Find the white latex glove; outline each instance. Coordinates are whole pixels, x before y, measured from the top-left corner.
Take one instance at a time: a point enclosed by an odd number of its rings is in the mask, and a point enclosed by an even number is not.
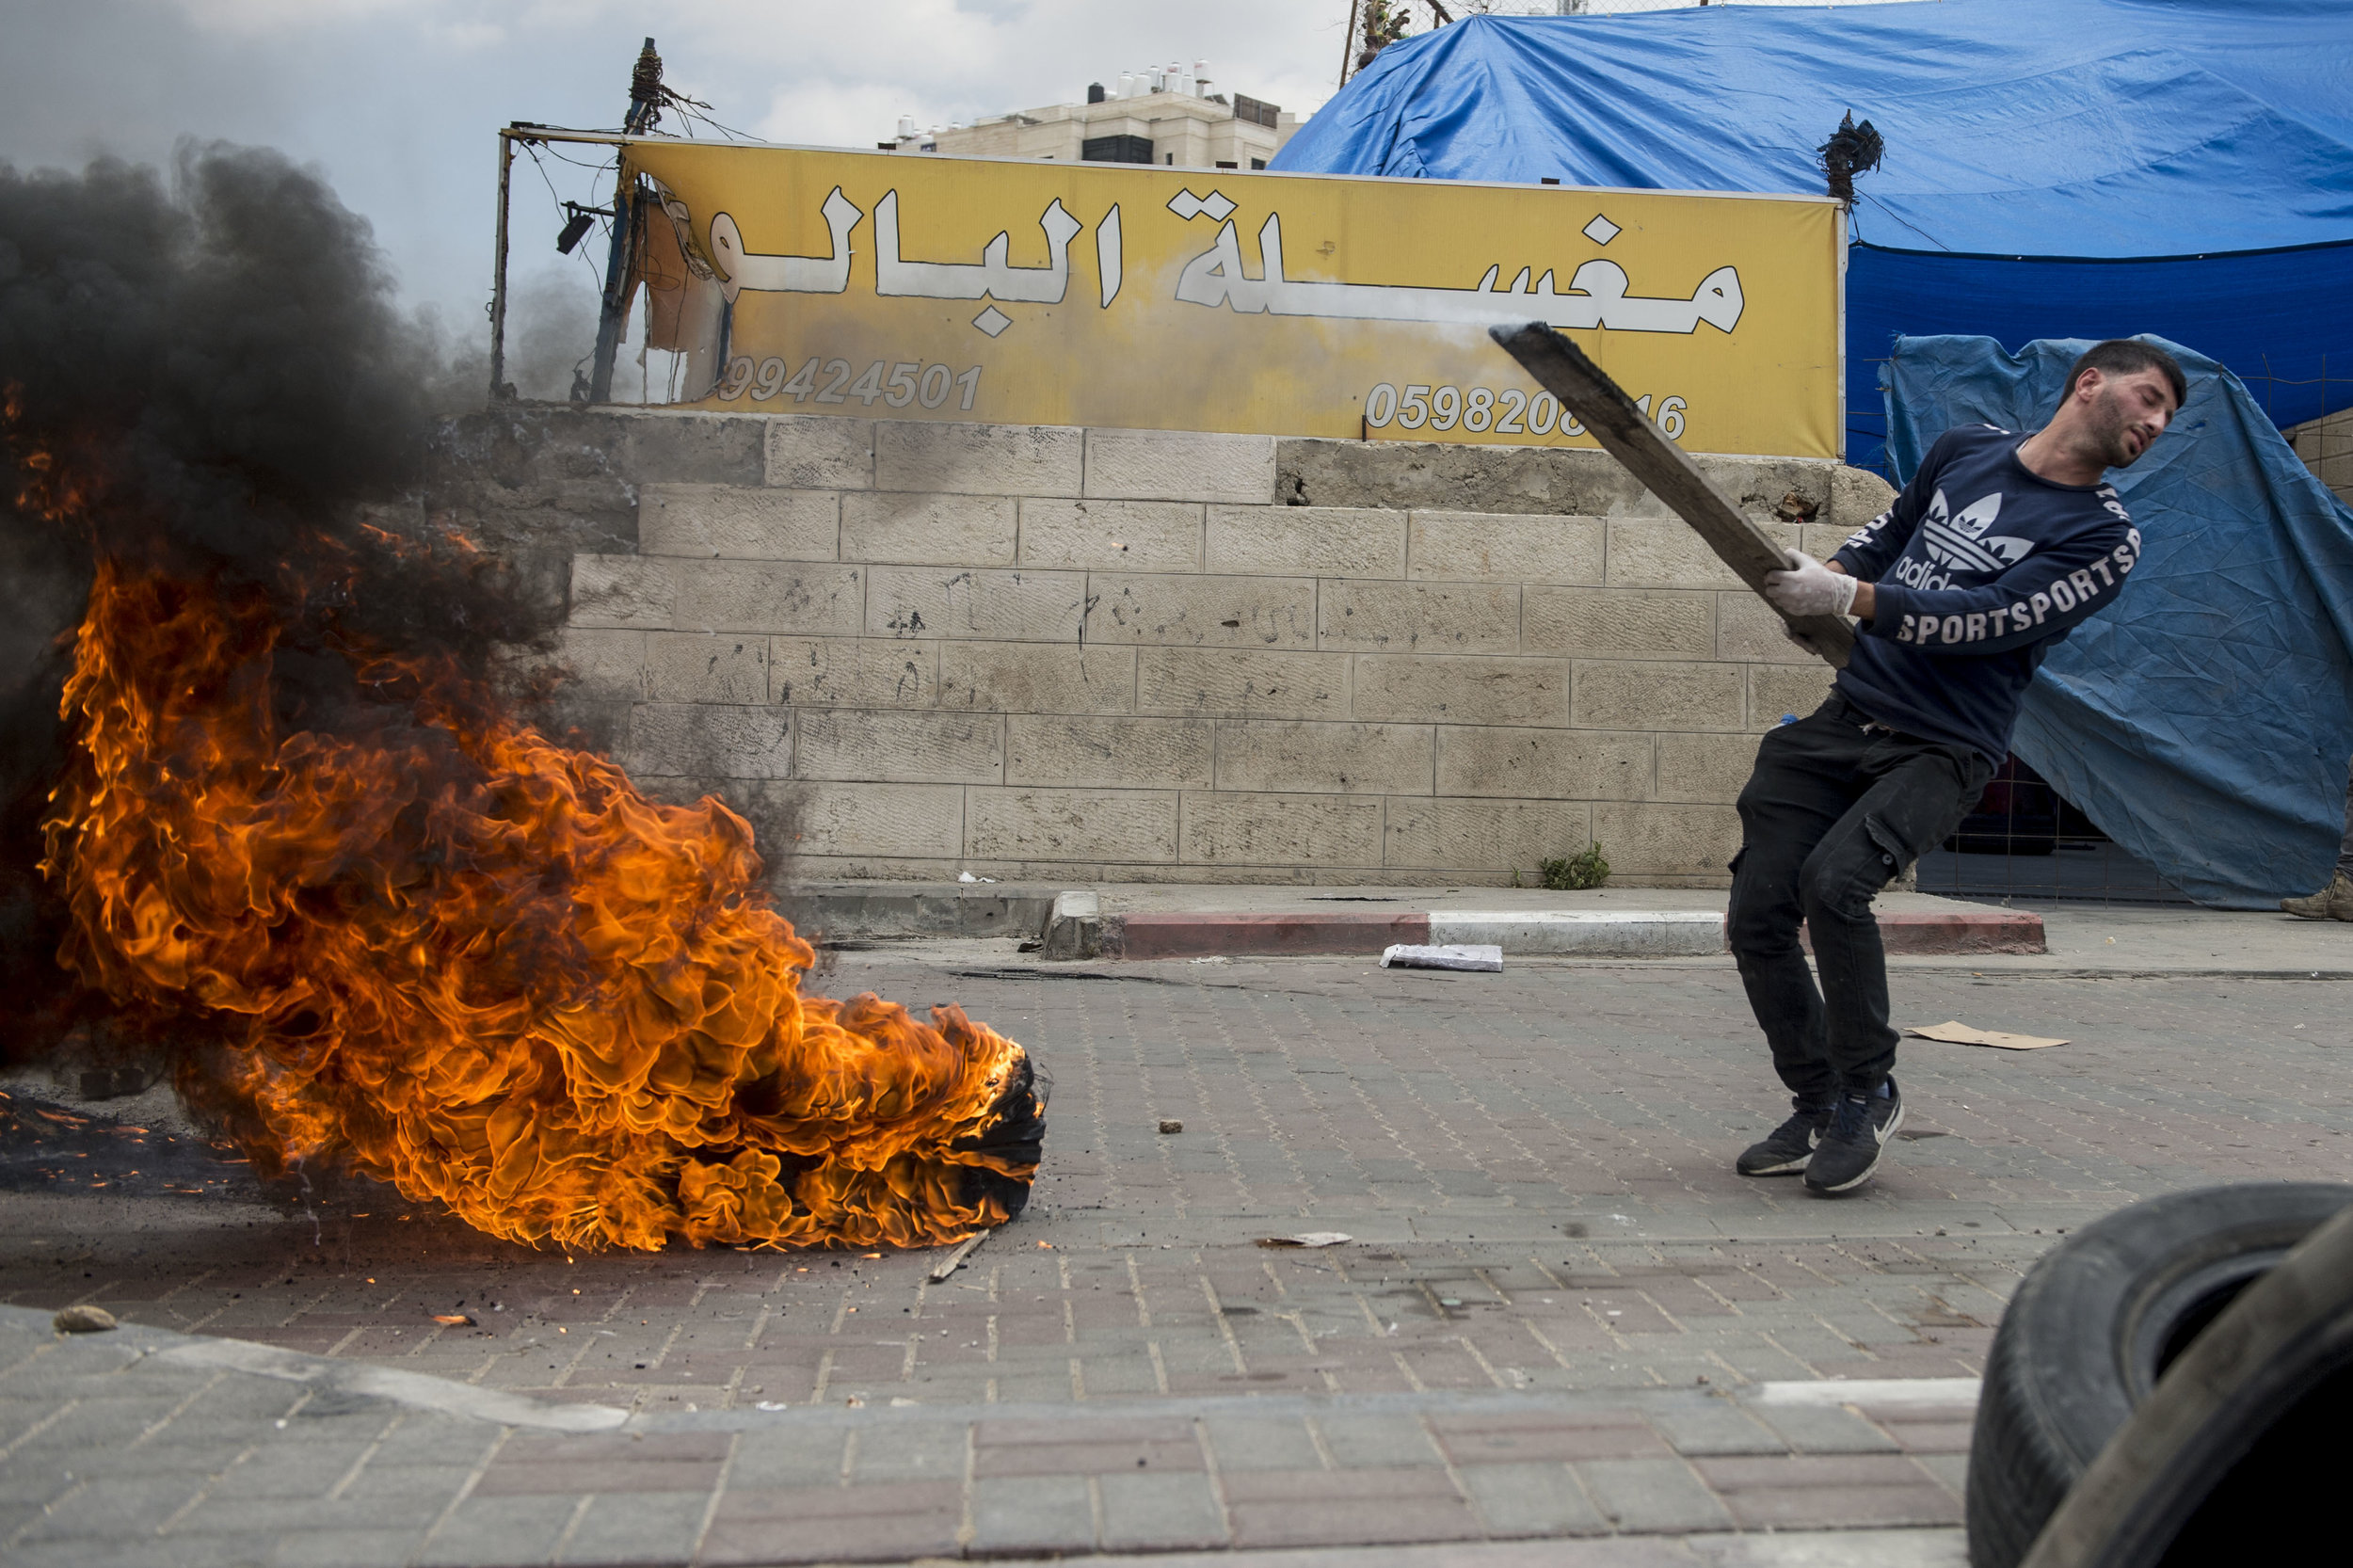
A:
[[[1822,563],[1801,552],[1791,552],[1792,568],[1766,574],[1766,596],[1776,608],[1792,616],[1849,614],[1858,585],[1856,579],[1829,570]]]

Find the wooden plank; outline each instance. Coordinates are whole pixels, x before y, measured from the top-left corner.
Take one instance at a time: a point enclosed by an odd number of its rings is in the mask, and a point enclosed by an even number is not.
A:
[[[1782,547],[1745,516],[1577,344],[1542,321],[1489,328],[1489,335],[1584,424],[1602,445],[1697,533],[1752,590],[1763,597],[1765,573],[1789,567]],[[1854,642],[1854,630],[1842,616],[1783,616],[1833,667],[1844,668]]]
[[[991,1230],[985,1228],[975,1232],[955,1248],[953,1252],[931,1271],[927,1278],[933,1283],[940,1283],[949,1278],[991,1234]]]

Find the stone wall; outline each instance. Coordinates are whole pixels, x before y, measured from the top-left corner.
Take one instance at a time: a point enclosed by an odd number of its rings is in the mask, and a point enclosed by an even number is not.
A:
[[[1598,840],[1622,885],[1720,886],[1738,834],[1732,803],[1762,730],[1819,700],[1830,672],[1780,639],[1776,619],[1608,456],[1591,452],[835,419],[510,409],[470,420],[448,444],[469,513],[551,593],[568,567],[560,663],[574,676],[566,714],[656,790],[720,792],[802,876],[1498,884]],[[1714,478],[1786,542],[1823,555],[1888,496],[1876,476],[1821,461],[1704,458]]]

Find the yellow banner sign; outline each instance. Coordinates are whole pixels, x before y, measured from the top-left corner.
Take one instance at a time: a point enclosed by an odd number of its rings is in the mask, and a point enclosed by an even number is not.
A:
[[[887,417],[1510,444],[1593,444],[1483,332],[1488,323],[1543,318],[1569,332],[1676,440],[1694,451],[1823,457],[1840,455],[1843,211],[1830,200],[1595,190],[636,142],[629,163],[658,184],[666,215],[646,253],[674,256],[684,267],[645,264],[648,284],[669,285],[670,344],[689,351],[682,397],[702,407]]]

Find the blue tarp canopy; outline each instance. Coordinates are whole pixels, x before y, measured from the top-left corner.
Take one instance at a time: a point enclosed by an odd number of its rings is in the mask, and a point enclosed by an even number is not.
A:
[[[2201,903],[2222,907],[2266,907],[2326,884],[2340,843],[2346,763],[2353,733],[2353,513],[2309,473],[2236,378],[2202,354],[2160,342],[2183,361],[2190,394],[2168,433],[2134,466],[2110,475],[2143,537],[2143,553],[2118,602],[2054,648],[2027,692],[2013,743],[2015,753],[2120,843]],[[1936,438],[1957,424],[1984,422],[2017,430],[2042,423],[2086,340],[2035,342],[2014,356],[1985,337],[1900,338],[1882,369],[1894,470],[1907,482]]]
[[[1820,194],[1815,151],[1849,110],[1885,136],[1884,167],[1858,177],[1849,280],[1849,460],[1876,466],[1882,439],[1877,369],[1897,334],[1985,334],[2015,348],[2036,338],[2157,334],[2196,346],[2238,375],[2282,427],[2353,404],[2353,6],[2340,0],[1941,0],[1937,2],[1812,8],[1729,5],[1625,15],[1467,19],[1389,47],[1313,118],[1272,163],[1281,170],[1651,188]]]

